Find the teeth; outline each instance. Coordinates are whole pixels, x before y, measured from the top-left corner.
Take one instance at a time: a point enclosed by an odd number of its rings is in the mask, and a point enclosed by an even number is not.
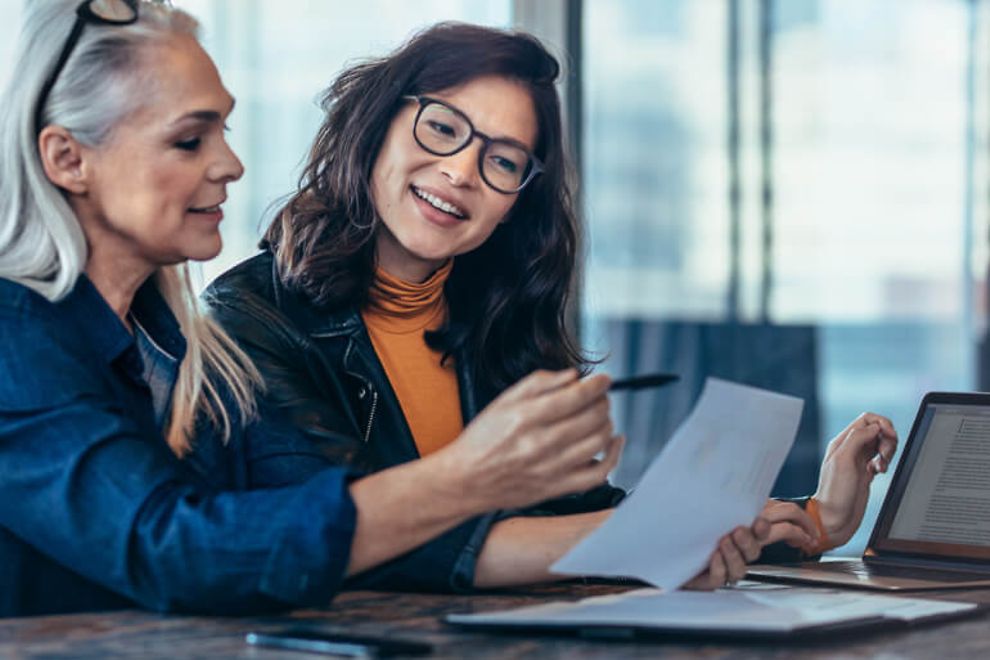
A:
[[[450,204],[431,194],[421,190],[413,186],[413,191],[417,196],[426,201],[436,208],[453,215],[462,218],[466,215],[459,207]]]

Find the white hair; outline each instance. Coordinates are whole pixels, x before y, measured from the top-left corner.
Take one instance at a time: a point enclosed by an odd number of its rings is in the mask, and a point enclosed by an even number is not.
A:
[[[32,0],[27,7],[16,53],[14,73],[0,99],[0,277],[20,283],[54,302],[70,293],[85,268],[88,254],[84,233],[64,194],[45,175],[37,145],[35,103],[73,26],[79,0]],[[146,74],[142,50],[177,35],[198,36],[198,23],[189,14],[160,3],[140,0],[138,22],[125,26],[87,25],[42,108],[42,125],[55,124],[65,127],[81,143],[92,148],[104,143],[122,120],[140,107],[153,81]],[[203,314],[192,289],[186,264],[160,268],[154,280],[180,325],[188,346],[175,391],[166,437],[171,448],[180,455],[189,449],[198,415],[203,411],[222,431],[225,441],[230,436],[231,424],[219,390],[228,390],[244,422],[255,413],[254,391],[262,379],[250,361],[218,325]]]

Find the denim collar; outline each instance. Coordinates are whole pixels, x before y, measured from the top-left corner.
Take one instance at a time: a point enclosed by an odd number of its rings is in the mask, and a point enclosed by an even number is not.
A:
[[[134,338],[114,311],[85,274],[79,277],[71,293],[57,304],[64,310],[74,326],[78,328],[95,354],[109,364],[116,360],[135,344]],[[175,319],[151,278],[139,288],[132,303],[131,311],[154,340],[173,357],[181,361],[186,349],[186,344]]]
[[[187,346],[186,341],[181,332],[178,322],[162,296],[152,277],[136,293],[131,308],[131,313],[138,321],[149,336],[161,349],[177,362],[181,362],[185,355]]]

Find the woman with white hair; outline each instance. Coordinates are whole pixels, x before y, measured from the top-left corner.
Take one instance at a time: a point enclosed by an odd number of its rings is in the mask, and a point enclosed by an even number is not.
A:
[[[269,432],[254,421],[258,372],[222,330],[199,313],[184,262],[217,255],[227,186],[242,175],[242,165],[224,140],[225,121],[235,104],[196,38],[196,22],[184,12],[143,0],[33,0],[27,8],[14,77],[0,104],[0,616],[130,607],[234,613],[327,604],[343,579],[382,564],[483,512],[521,506],[594,487],[615,464],[620,446],[608,421],[607,377],[579,379],[574,370],[537,373],[504,392],[453,444],[425,459],[360,478],[341,468],[330,468],[295,486],[248,492],[211,488],[181,457],[193,447],[226,444],[234,453],[246,434]]]

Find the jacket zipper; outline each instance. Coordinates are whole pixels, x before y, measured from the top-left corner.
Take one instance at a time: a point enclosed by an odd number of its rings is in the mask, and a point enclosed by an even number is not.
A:
[[[376,411],[378,399],[378,392],[370,388],[372,396],[372,399],[370,411],[364,438],[365,445],[369,442],[372,426]]]

